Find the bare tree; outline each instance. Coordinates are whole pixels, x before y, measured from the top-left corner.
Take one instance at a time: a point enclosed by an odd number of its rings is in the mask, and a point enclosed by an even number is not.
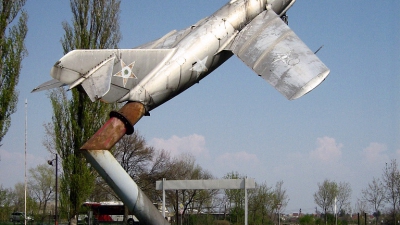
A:
[[[284,211],[289,201],[288,194],[287,196],[286,190],[283,186],[283,181],[278,181],[275,186],[275,188],[273,191],[273,205],[271,206],[274,213],[275,211],[279,214],[283,211]],[[273,214],[271,214],[272,220],[275,220],[277,218],[273,218],[277,215],[275,213]]]
[[[337,197],[336,195],[337,200],[337,204],[338,212],[341,213],[345,213],[346,210],[349,209],[350,205],[351,196],[352,190],[350,184],[346,182],[340,182],[338,186],[337,193]]]
[[[380,215],[380,209],[382,206],[385,200],[385,195],[386,195],[384,186],[381,181],[377,178],[373,178],[373,179],[372,183],[369,183],[367,188],[363,190],[362,189],[363,200],[369,203],[372,207],[374,211],[374,215],[376,218],[376,224],[378,220]]]
[[[29,173],[30,175],[28,183],[33,197],[39,202],[39,212],[42,216],[41,217],[41,221],[43,222],[45,218],[45,214],[47,207],[47,203],[52,199],[54,199],[55,187],[55,183],[54,172],[51,167],[45,164],[41,164],[34,168],[29,169]]]
[[[141,188],[143,191],[147,188],[143,183],[143,186],[140,178],[143,173],[147,173],[150,167],[155,151],[153,147],[147,146],[145,139],[136,131],[131,135],[126,135],[117,143],[115,148],[114,153],[115,158],[119,161],[121,165],[125,170]]]
[[[367,202],[361,199],[357,199],[357,201],[355,205],[355,212],[359,213],[360,214],[364,214],[367,210],[368,206],[367,208]]]
[[[195,159],[192,155],[188,154],[182,154],[172,160],[170,166],[172,174],[172,178],[178,180],[194,180],[207,179],[211,179],[214,177],[207,171],[203,170],[200,166],[195,163]],[[181,190],[178,196],[175,195],[170,201],[172,202],[177,196],[183,206],[182,211],[182,218],[184,218],[189,209],[192,213],[194,208],[200,211],[202,210],[202,206],[206,204],[208,200],[211,200],[212,195],[212,191],[190,190]],[[177,206],[173,206],[175,207],[175,212],[179,212]]]
[[[145,139],[136,131],[133,134],[128,136],[126,135],[116,144],[115,149],[113,153],[115,157],[120,163],[123,168],[145,193],[151,193],[152,188],[154,185],[150,186],[148,182],[142,179],[144,178],[143,174],[147,174],[149,170],[152,160],[154,156],[154,148],[147,146]],[[127,224],[128,209],[125,205],[124,216],[124,224]],[[109,188],[107,189],[113,193]]]
[[[382,180],[386,190],[386,198],[387,202],[391,205],[392,220],[392,224],[396,224],[396,211],[397,211],[396,207],[399,203],[400,198],[399,193],[400,178],[400,174],[396,160],[392,160],[390,164],[386,164],[384,171]]]

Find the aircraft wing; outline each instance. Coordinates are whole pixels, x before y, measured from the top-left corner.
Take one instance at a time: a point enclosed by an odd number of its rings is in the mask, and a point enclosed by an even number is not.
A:
[[[241,31],[235,37],[228,47],[233,53],[237,56],[248,66],[260,76],[268,82],[289,100],[296,99],[307,93],[320,84],[326,78],[330,71],[320,60],[299,38],[281,19],[273,10],[268,10],[259,15]]]
[[[37,87],[30,92],[34,93],[32,92],[37,92],[41,91],[55,88],[64,86],[67,85],[63,83],[58,80],[54,79],[51,80],[46,82]]]

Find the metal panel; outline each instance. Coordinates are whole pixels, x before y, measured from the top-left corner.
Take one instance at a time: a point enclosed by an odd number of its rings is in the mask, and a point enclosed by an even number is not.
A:
[[[41,91],[55,88],[64,86],[67,85],[63,83],[56,79],[52,79],[52,80],[46,82],[37,87],[30,92],[34,93],[32,92],[37,92]]]
[[[326,78],[330,71],[319,59],[277,15],[273,10],[268,10],[258,16],[239,33],[229,48],[243,61],[254,71],[268,82],[287,98],[291,100],[300,97],[313,89]]]

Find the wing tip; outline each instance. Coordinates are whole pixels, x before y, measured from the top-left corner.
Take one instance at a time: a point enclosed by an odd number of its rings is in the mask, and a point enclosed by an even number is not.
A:
[[[294,100],[299,98],[311,91],[321,84],[326,78],[329,75],[330,71],[331,70],[327,69],[312,79],[306,84],[298,91],[288,99],[290,100]]]

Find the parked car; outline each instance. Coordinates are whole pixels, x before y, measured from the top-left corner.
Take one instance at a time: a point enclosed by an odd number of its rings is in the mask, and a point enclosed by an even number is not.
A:
[[[25,217],[25,214],[22,212],[15,212],[11,214],[10,219],[11,222],[23,222],[26,217],[27,222],[28,221],[33,221],[34,219],[30,216]]]

